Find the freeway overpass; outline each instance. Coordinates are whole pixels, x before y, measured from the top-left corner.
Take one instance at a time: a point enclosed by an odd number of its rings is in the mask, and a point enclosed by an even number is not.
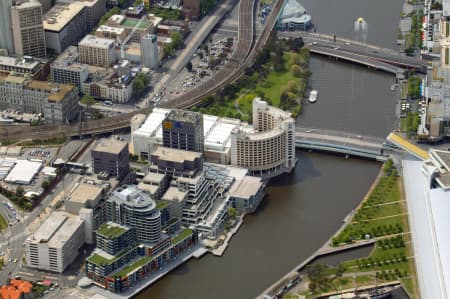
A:
[[[417,58],[403,55],[394,50],[364,43],[357,41],[326,34],[306,32],[301,32],[279,32],[278,36],[282,38],[301,37],[311,50],[311,52],[341,59],[370,66],[371,67],[377,63],[381,66],[378,69],[391,72],[391,71],[385,68],[385,65],[397,66],[400,70],[405,69],[415,70],[419,72],[426,73],[428,64],[427,62]]]

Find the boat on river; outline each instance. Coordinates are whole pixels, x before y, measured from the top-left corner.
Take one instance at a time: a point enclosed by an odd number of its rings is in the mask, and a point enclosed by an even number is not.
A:
[[[311,103],[315,103],[317,101],[318,91],[316,90],[312,90],[310,93],[308,101]]]

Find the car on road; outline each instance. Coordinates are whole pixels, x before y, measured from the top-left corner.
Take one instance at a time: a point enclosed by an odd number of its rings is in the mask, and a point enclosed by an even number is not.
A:
[[[17,263],[17,259],[15,259],[14,258],[13,263]]]

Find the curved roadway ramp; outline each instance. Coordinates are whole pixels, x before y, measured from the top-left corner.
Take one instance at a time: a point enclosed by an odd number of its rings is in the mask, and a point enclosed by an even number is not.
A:
[[[204,84],[185,94],[164,103],[161,107],[168,108],[188,108],[200,102],[203,97],[214,94],[226,85],[231,83],[238,79],[253,62],[255,56],[257,51],[264,46],[276,21],[278,15],[284,0],[277,0],[260,36],[255,44],[254,21],[255,0],[240,0],[239,5],[239,22],[238,41],[236,49],[232,57],[234,64],[232,67],[227,67],[218,72],[207,84]],[[134,115],[139,113],[148,114],[153,108],[145,108],[138,111],[133,112],[99,120],[89,121],[72,125],[46,125],[33,127],[27,126],[0,126],[0,140],[5,141],[10,141],[30,139],[44,139],[63,136],[70,137],[84,135],[91,135],[114,132],[116,130],[122,129],[130,127],[130,121]]]

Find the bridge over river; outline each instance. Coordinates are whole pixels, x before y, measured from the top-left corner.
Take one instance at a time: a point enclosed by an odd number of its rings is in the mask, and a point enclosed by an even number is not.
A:
[[[355,156],[384,161],[387,159],[387,155],[384,151],[386,144],[385,139],[342,132],[322,129],[305,128],[297,127],[296,130],[296,147],[299,148],[317,150],[336,153],[340,153],[351,156]]]
[[[392,49],[384,48],[349,39],[347,39],[326,34],[298,31],[294,32],[279,32],[278,36],[282,38],[290,38],[301,37],[312,53],[313,53],[364,65],[387,72],[396,74],[402,72],[406,69],[414,70],[419,72],[426,73],[428,62],[414,57],[403,55]]]

